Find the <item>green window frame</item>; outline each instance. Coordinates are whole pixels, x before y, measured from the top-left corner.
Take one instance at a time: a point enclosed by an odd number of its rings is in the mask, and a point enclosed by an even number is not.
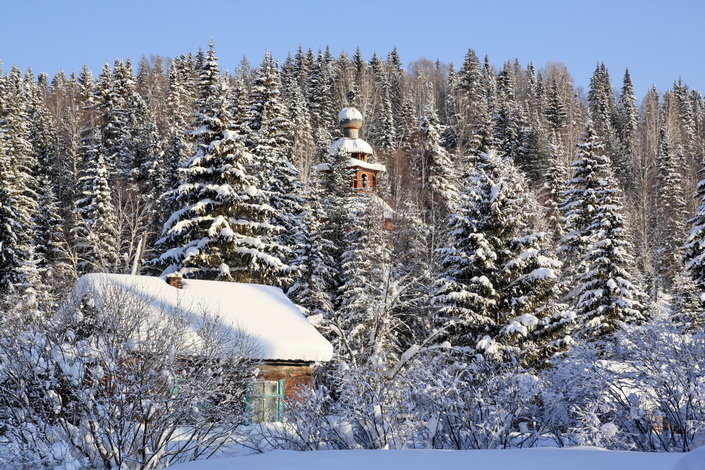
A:
[[[277,422],[282,422],[284,415],[285,379],[275,381],[259,380],[248,384],[247,389],[246,399],[252,423]]]

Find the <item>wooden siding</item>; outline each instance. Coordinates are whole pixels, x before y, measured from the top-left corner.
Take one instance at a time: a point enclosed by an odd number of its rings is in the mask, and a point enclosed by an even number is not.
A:
[[[306,387],[313,387],[313,382],[312,367],[308,364],[298,364],[280,363],[267,362],[259,366],[259,371],[258,378],[274,381],[285,380],[285,389],[284,393],[286,398],[294,399],[298,399],[299,391]]]

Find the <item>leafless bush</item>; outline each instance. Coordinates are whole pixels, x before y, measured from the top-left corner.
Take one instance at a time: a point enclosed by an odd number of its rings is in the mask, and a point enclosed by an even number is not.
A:
[[[621,449],[648,451],[688,451],[705,443],[705,335],[701,332],[681,332],[676,324],[668,320],[658,320],[651,324],[629,327],[608,342],[578,347],[552,370],[548,380],[553,396],[546,400],[546,408],[551,415],[562,418],[562,427],[556,426],[557,431],[572,437],[575,443]]]
[[[288,402],[285,422],[262,426],[254,430],[249,437],[249,443],[255,450],[280,449],[307,450],[334,449],[397,449],[407,447],[419,423],[415,419],[410,396],[412,385],[401,375],[388,374],[391,370],[384,362],[372,360],[364,365],[354,367],[341,364],[330,370],[326,382],[330,384],[330,388],[321,386],[315,390],[310,389],[297,400]]]
[[[253,343],[244,336],[235,337],[220,326],[216,318],[197,322],[178,309],[155,308],[153,304],[128,293],[126,288],[102,286],[100,302],[92,302],[91,296],[69,299],[61,310],[44,323],[27,326],[6,321],[0,348],[0,409],[5,427],[3,431],[18,461],[34,466],[60,462],[69,468],[126,469],[153,469],[192,459],[208,457],[230,440],[246,419],[244,394],[253,369],[251,362]]]

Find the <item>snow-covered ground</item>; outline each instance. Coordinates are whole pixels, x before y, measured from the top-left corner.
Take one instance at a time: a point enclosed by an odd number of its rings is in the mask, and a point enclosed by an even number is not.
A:
[[[583,447],[579,448],[546,448],[499,450],[469,450],[465,451],[415,450],[377,451],[369,450],[301,452],[287,451],[275,451],[263,454],[191,462],[170,467],[174,470],[223,470],[230,469],[265,470],[423,470],[431,469],[524,470],[705,470],[705,448],[701,448],[689,454],[620,452]]]

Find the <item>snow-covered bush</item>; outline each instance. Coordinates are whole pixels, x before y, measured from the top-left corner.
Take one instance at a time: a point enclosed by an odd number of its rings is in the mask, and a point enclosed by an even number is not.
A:
[[[566,357],[556,362],[556,367],[548,375],[550,394],[546,393],[544,399],[552,426],[557,432],[566,434],[577,443],[620,449],[634,449],[646,451],[687,451],[705,443],[705,337],[703,333],[681,333],[676,325],[668,320],[659,320],[647,325],[627,328],[609,340],[577,347]]]
[[[325,381],[331,387],[321,386],[314,390],[310,389],[287,404],[286,419],[283,424],[264,426],[251,435],[251,445],[259,450],[275,448],[303,450],[338,449],[399,449],[409,447],[421,424],[410,399],[413,386],[406,378],[393,372],[389,365],[373,356],[364,366],[352,366],[342,363],[327,371]]]
[[[358,368],[343,364],[328,372],[327,382],[330,386],[312,390],[300,400],[288,404],[285,423],[260,427],[251,437],[251,445],[260,451],[276,448],[303,450],[372,448],[377,449],[423,448],[466,449],[533,446],[547,431],[540,421],[541,409],[540,397],[545,385],[537,375],[521,370],[517,364],[503,364],[487,360],[483,357],[437,348],[428,348],[402,363],[371,362]]]
[[[449,351],[447,357],[422,362],[415,367],[413,382],[418,384],[414,395],[419,413],[425,415],[425,433],[427,445],[434,448],[473,449],[484,449],[532,446],[545,431],[537,418],[540,413],[540,395],[545,386],[540,378],[529,370],[521,370],[517,364],[505,364],[480,357],[466,356],[463,352],[453,354]]]
[[[70,299],[61,310],[44,322],[24,326],[20,317],[4,319],[4,333],[0,342],[0,412],[5,426],[2,431],[11,444],[15,459],[31,467],[53,464],[71,468],[111,469],[146,469],[161,468],[177,462],[210,455],[231,438],[238,427],[246,421],[244,406],[245,381],[251,377],[252,369],[247,353],[252,344],[245,338],[234,338],[219,327],[216,320],[200,323],[194,330],[192,320],[175,311],[159,314],[117,287],[108,292],[104,288],[101,302],[92,302],[90,298]]]

